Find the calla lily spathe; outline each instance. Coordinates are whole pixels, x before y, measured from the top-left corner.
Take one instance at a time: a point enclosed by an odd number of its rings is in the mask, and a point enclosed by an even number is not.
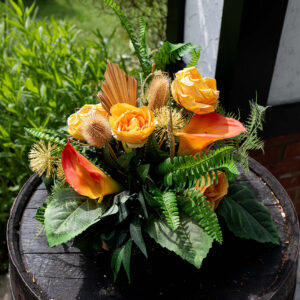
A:
[[[212,143],[218,140],[235,137],[236,136],[243,132],[247,132],[242,123],[237,120],[230,118],[224,117],[218,114],[213,112],[205,115],[196,115],[192,117],[188,125],[184,127],[181,131],[173,133],[179,137],[179,146],[178,155],[193,155],[202,151],[206,147]]]
[[[93,199],[98,199],[99,202],[107,195],[120,192],[123,190],[122,186],[113,179],[105,174],[99,169],[78,152],[74,149],[68,141],[63,151],[61,160],[66,180],[71,187],[79,194]]]

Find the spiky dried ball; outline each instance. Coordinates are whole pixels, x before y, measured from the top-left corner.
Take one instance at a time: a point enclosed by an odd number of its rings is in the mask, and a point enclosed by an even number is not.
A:
[[[170,81],[169,77],[161,73],[156,74],[158,75],[154,75],[154,77],[147,88],[146,95],[148,102],[148,108],[152,110],[158,109],[166,105],[169,98],[170,92]]]
[[[110,126],[108,120],[105,116],[98,114],[92,114],[92,115],[82,120],[82,132],[83,136],[85,139],[89,144],[98,148],[102,148],[105,144],[105,143],[111,139],[112,135]]]

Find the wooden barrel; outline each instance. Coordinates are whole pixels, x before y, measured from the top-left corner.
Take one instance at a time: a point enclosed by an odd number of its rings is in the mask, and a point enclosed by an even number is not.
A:
[[[13,205],[7,229],[7,239],[10,258],[10,280],[13,299],[23,300],[44,299],[66,300],[79,299],[177,299],[239,299],[293,299],[295,287],[299,245],[299,228],[297,216],[292,203],[282,186],[268,171],[254,160],[250,159],[250,172],[247,176],[239,175],[238,180],[251,185],[258,199],[262,201],[269,209],[279,232],[280,245],[262,244],[250,240],[234,238],[231,233],[224,229],[224,242],[222,246],[215,244],[202,266],[199,270],[179,258],[173,253],[163,249],[149,256],[148,263],[137,255],[131,263],[132,284],[128,285],[123,273],[116,283],[112,282],[107,255],[101,253],[94,257],[87,258],[76,248],[69,244],[62,245],[49,249],[44,233],[37,235],[40,225],[34,218],[37,209],[47,196],[47,190],[35,174],[29,179],[20,192]]]

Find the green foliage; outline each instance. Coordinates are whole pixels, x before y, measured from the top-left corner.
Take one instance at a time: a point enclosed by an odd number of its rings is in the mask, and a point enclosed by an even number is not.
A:
[[[160,162],[170,156],[169,155],[169,154],[161,149],[155,137],[155,134],[152,134],[147,140],[145,147],[145,159],[150,162]]]
[[[54,143],[61,146],[65,146],[67,143],[67,137],[68,137],[66,133],[55,130],[39,128],[25,128],[25,131],[31,135],[41,140]]]
[[[247,174],[249,170],[248,163],[248,155],[249,151],[254,150],[263,150],[264,146],[263,142],[259,136],[259,132],[263,130],[263,124],[265,116],[266,111],[268,107],[258,105],[256,101],[250,101],[250,112],[248,117],[245,123],[245,127],[248,133],[242,133],[238,136],[230,139],[221,140],[216,142],[214,146],[219,147],[229,146],[234,147],[233,155],[235,160],[245,169]],[[223,108],[219,108],[220,112],[228,117],[239,119],[239,117],[231,113],[229,114],[225,112]]]
[[[132,43],[135,50],[136,55],[139,60],[144,76],[145,78],[151,71],[151,65],[149,61],[149,57],[147,53],[147,51],[145,39],[145,24],[143,20],[141,20],[140,27],[140,34],[139,38],[137,37],[133,28],[129,21],[122,11],[121,11],[119,6],[112,0],[103,0],[114,12],[119,18],[123,26],[126,30],[130,38]]]
[[[43,224],[44,224],[45,216],[45,212],[47,207],[47,203],[45,202],[41,205],[43,206],[38,207],[35,217],[35,219]]]
[[[116,281],[121,265],[122,264],[126,272],[128,278],[129,284],[130,282],[130,264],[131,254],[132,244],[132,240],[128,240],[126,244],[119,248],[118,248],[113,252],[111,260],[111,268],[113,271],[113,280]]]
[[[144,240],[142,234],[140,219],[137,217],[135,217],[130,224],[129,230],[130,228],[130,234],[132,239],[141,251],[145,256],[146,258],[148,257],[146,248]]]
[[[199,46],[194,45],[191,43],[183,43],[173,44],[167,41],[166,41],[161,48],[155,55],[154,57],[154,61],[156,66],[156,69],[164,69],[164,66],[171,63],[171,62],[175,64],[176,60],[180,60],[183,56],[189,53],[193,53],[193,51],[195,51],[199,50]]]
[[[218,220],[216,213],[211,209],[211,206],[204,195],[199,192],[199,190],[193,189],[188,189],[178,194],[177,198],[180,208],[188,215],[193,218],[202,229],[211,237],[216,240],[221,244],[223,240],[222,233]]]
[[[224,172],[229,180],[239,174],[238,170],[232,157],[232,147],[225,147],[206,153],[201,153],[201,157],[198,153],[195,157],[193,155],[185,156],[175,156],[173,164],[171,163],[170,158],[167,159],[158,165],[158,173],[163,176],[165,186],[171,186],[175,183],[180,189],[187,185],[190,187],[195,186],[196,180],[200,180],[203,175],[206,184],[207,182],[207,176],[209,175],[212,183],[213,181],[213,173],[216,173],[218,170]]]
[[[47,128],[58,129],[66,126],[67,117],[84,104],[97,102],[94,95],[101,88],[99,83],[103,76],[106,65],[106,52],[103,44],[100,44],[97,37],[87,46],[77,42],[78,30],[66,23],[59,23],[53,19],[48,21],[36,21],[32,15],[35,7],[25,8],[21,3],[5,6],[2,2],[0,10],[1,18],[5,16],[6,26],[0,26],[0,161],[0,225],[5,231],[5,223],[8,217],[11,204],[27,178],[32,174],[28,162],[28,151],[35,140],[29,135],[25,133],[24,128]]]
[[[76,236],[101,219],[109,215],[117,213],[118,211],[117,207],[113,206],[106,211],[106,205],[102,203],[101,204],[97,203],[97,200],[87,198],[78,194],[70,187],[64,187],[61,185],[57,185],[53,190],[49,203],[45,211],[44,218],[45,229],[48,242],[50,247],[69,241]]]
[[[154,188],[151,191],[153,194],[154,201],[159,204],[159,205],[162,210],[162,211],[171,230],[176,230],[180,224],[180,222],[178,206],[175,192],[171,191],[161,191],[160,189]]]
[[[262,243],[270,242],[274,244],[279,244],[279,240],[277,230],[275,225],[271,218],[270,212],[261,202],[256,199],[251,189],[246,185],[236,183],[232,183],[229,187],[228,193],[220,203],[217,211],[224,219],[230,231],[231,231],[237,236],[241,238],[252,239]]]
[[[186,66],[186,68],[192,67],[197,65],[197,64],[199,60],[201,51],[201,47],[196,48],[198,49],[193,49],[191,52],[191,58],[189,62]]]
[[[207,255],[212,245],[213,239],[204,232],[196,223],[192,218],[185,216],[181,216],[181,223],[179,227],[174,231],[170,229],[166,222],[160,218],[156,218],[150,219],[146,228],[146,231],[157,243],[171,251],[173,251],[184,259],[195,266],[195,267],[200,268],[203,260]]]

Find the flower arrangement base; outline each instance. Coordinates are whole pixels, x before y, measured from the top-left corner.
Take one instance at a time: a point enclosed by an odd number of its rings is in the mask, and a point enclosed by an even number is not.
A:
[[[247,176],[242,174],[236,179],[252,186],[258,199],[268,207],[278,230],[281,245],[261,244],[248,240],[235,238],[229,231],[224,231],[224,240],[223,245],[215,246],[204,261],[200,270],[187,263],[173,253],[163,249],[158,250],[154,249],[149,255],[148,261],[138,255],[131,266],[132,284],[128,284],[124,274],[120,273],[120,277],[115,284],[111,280],[108,255],[100,252],[96,257],[87,258],[77,249],[68,244],[49,248],[43,232],[37,235],[40,225],[34,218],[37,209],[47,196],[47,191],[37,175],[32,176],[24,186],[15,201],[8,224],[7,233],[8,246],[10,257],[10,279],[13,298],[25,300],[42,299],[68,300],[77,299],[225,299],[293,299],[296,279],[296,274],[299,246],[299,228],[297,216],[293,206],[286,192],[275,178],[263,167],[250,158],[250,172]]]

